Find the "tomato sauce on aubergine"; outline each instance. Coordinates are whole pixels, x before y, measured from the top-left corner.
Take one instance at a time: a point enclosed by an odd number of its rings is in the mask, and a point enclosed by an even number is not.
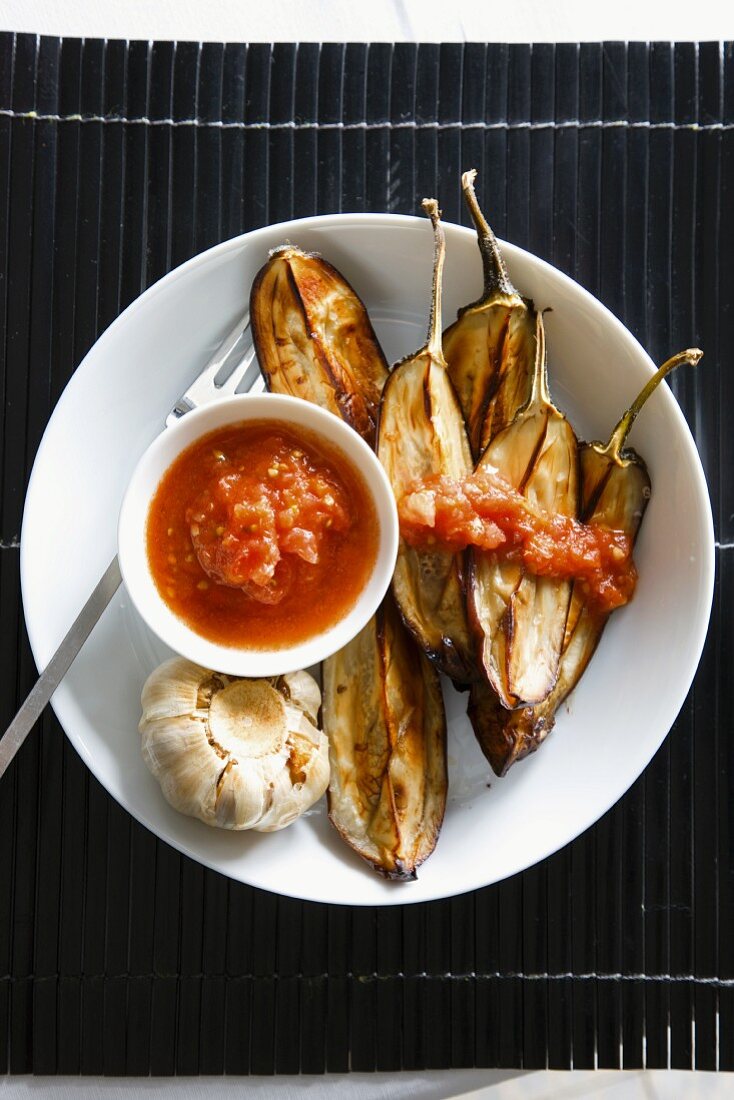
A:
[[[636,585],[637,573],[632,557],[632,541],[626,533],[596,524],[587,524],[563,515],[549,515],[536,508],[495,471],[479,469],[461,480],[435,475],[415,482],[398,502],[401,535],[409,545],[421,548],[439,547],[456,552],[472,546],[478,552],[494,553],[500,558],[520,560],[529,571],[539,575],[573,579],[580,584],[588,602],[596,610],[606,614],[631,600]]]
[[[147,548],[151,572],[162,599],[192,630],[218,644],[247,648],[278,648],[296,644],[327,630],[349,612],[370,576],[377,554],[379,529],[375,506],[362,476],[343,454],[307,432],[295,434],[287,424],[276,421],[251,421],[227,426],[206,435],[184,451],[165,472],[150,505],[147,526]]]

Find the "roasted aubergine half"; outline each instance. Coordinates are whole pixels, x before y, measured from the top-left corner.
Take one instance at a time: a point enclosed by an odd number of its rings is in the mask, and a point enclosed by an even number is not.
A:
[[[331,769],[328,798],[330,820],[347,844],[381,874],[393,880],[416,879],[416,868],[433,852],[443,820],[447,790],[446,727],[443,699],[438,674],[406,630],[389,594],[377,613],[356,638],[323,664],[323,724],[329,740]]]
[[[441,289],[445,242],[437,201],[425,199],[422,206],[431,219],[435,240],[430,320],[427,344],[395,366],[384,388],[380,411],[377,453],[389,477],[397,501],[418,480],[431,475],[446,475],[459,479],[471,472],[472,460],[464,418],[443,357],[441,337]],[[401,539],[392,588],[403,619],[426,654],[436,663],[437,667],[457,682],[466,683],[476,678],[477,672],[466,612],[463,569],[464,555],[438,549],[412,549]]]
[[[571,594],[571,580],[532,574],[519,560],[505,559],[492,552],[472,551],[468,600],[469,613],[477,638],[479,664],[502,704],[507,709],[542,702],[556,683]],[[496,435],[481,457],[476,469],[493,468],[537,510],[577,518],[579,490],[577,441],[571,425],[551,401],[547,385],[547,367],[542,313],[536,314],[536,355],[530,399],[506,428]]]
[[[323,258],[290,245],[275,249],[254,280],[249,301],[253,339],[260,367],[269,391],[304,398],[343,418],[373,447],[381,392],[388,376],[388,366],[363,303],[345,278]]]
[[[468,709],[469,717],[482,750],[496,775],[504,775],[512,764],[537,749],[552,728],[557,709],[578,683],[594,653],[609,615],[594,609],[589,603],[580,584],[574,584],[564,637],[558,676],[553,690],[540,704],[509,711],[505,709],[487,681],[473,685]],[[697,364],[703,353],[697,349],[688,349],[669,359],[650,379],[633,404],[620,420],[606,444],[596,442],[583,444],[579,449],[581,480],[581,519],[588,523],[624,532],[634,543],[651,494],[650,478],[644,460],[632,449],[625,449],[625,442],[634,421],[647,400],[668,373],[683,363]]]
[[[474,188],[476,169],[462,175],[462,190],[476,229],[483,268],[484,289],[481,299],[460,309],[457,321],[443,333],[443,348],[449,372],[463,410],[474,457],[478,458],[493,437],[513,420],[516,413],[529,399],[536,356],[536,314],[532,301],[520,296],[510,280],[497,241],[480,208]]]

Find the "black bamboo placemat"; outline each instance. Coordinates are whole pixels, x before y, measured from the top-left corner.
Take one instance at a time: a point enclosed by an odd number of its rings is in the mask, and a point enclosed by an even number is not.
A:
[[[460,201],[459,170],[475,165],[496,232],[555,263],[607,303],[658,361],[680,347],[700,343],[707,355],[699,371],[679,373],[671,382],[696,436],[710,486],[716,523],[718,578],[710,636],[694,687],[668,740],[628,795],[591,830],[548,861],[496,887],[442,902],[380,910],[302,904],[232,883],[177,854],[130,819],[89,775],[49,712],[0,785],[0,1067],[15,1073],[281,1073],[461,1066],[734,1068],[734,742],[732,732],[734,545],[734,433],[727,429],[734,391],[734,52],[717,44],[453,45],[216,45],[66,40],[0,35],[0,305],[2,328],[0,579],[0,724],[3,728],[35,677],[20,608],[18,542],[25,485],[46,421],[66,381],[95,338],[144,287],[196,252],[244,230],[294,216],[345,210],[413,212],[422,194],[439,194],[447,220],[467,220]]]

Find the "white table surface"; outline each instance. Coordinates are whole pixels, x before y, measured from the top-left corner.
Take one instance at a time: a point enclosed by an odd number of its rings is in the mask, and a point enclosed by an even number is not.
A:
[[[207,41],[478,41],[720,40],[734,38],[734,0],[699,0],[694,4],[671,4],[670,0],[618,0],[602,7],[598,0],[516,0],[503,4],[489,0],[311,0],[205,0],[0,0],[0,29],[66,36]],[[572,1071],[449,1070],[391,1074],[359,1074],[319,1077],[155,1079],[49,1078],[0,1078],[0,1100],[30,1100],[41,1093],[56,1100],[102,1097],[106,1100],[129,1100],[161,1093],[178,1098],[241,1098],[243,1087],[258,1100],[301,1100],[305,1097],[356,1100],[440,1100],[451,1097],[489,1097],[493,1100],[554,1100],[591,1096],[627,1100],[631,1098],[721,1098],[732,1094],[732,1078],[710,1074],[661,1071]]]
[[[338,1075],[319,1077],[278,1077],[158,1079],[100,1078],[0,1078],[0,1100],[124,1100],[148,1100],[162,1093],[166,1100],[243,1100],[243,1095],[252,1100],[445,1100],[460,1097],[464,1100],[578,1100],[589,1097],[604,1100],[724,1100],[732,1095],[732,1076],[680,1071],[571,1071],[454,1070],[448,1071]]]
[[[669,0],[549,0],[401,0],[177,0],[0,0],[0,22],[5,29],[74,36],[226,41],[492,41],[704,40],[734,38],[734,4],[729,0],[700,0],[686,4]]]

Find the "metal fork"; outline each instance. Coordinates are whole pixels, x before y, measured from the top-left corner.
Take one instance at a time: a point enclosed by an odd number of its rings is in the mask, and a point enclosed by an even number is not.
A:
[[[36,722],[121,583],[121,577],[118,560],[115,556],[91,594],[56,651],[0,740],[0,778],[5,771]],[[165,421],[165,426],[169,427],[187,413],[220,397],[250,391],[260,377],[250,330],[249,313],[240,319],[191,384],[176,402]]]
[[[252,340],[249,313],[240,319],[189,387],[178,400],[164,422],[169,427],[187,413],[222,396],[249,391],[260,376]]]

